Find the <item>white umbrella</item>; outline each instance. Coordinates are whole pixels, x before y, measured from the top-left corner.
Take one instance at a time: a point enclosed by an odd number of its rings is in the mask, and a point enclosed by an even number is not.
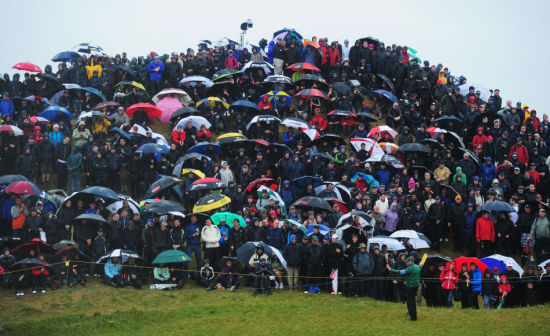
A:
[[[413,230],[400,230],[393,232],[390,236],[390,237],[395,238],[401,238],[418,239],[420,238],[417,232]]]
[[[405,250],[404,246],[401,242],[394,238],[383,236],[376,236],[368,239],[367,247],[367,251],[370,251],[370,245],[373,244],[377,244],[381,247],[383,246],[381,245],[386,245],[389,251],[390,250]]]
[[[135,123],[129,131],[129,133],[140,134],[138,135],[146,136],[147,131],[151,132],[152,134],[152,130],[148,127],[146,128],[140,125],[136,124]]]
[[[188,76],[190,77],[186,77],[181,80],[180,79],[179,85],[183,85],[188,81],[193,88],[199,82],[201,82],[208,88],[214,85],[213,81],[205,77],[201,76]]]
[[[162,145],[163,145],[169,148],[171,146],[169,146],[167,141],[163,135],[159,133],[154,133],[153,131],[152,136],[152,138],[155,139],[157,144]]]
[[[267,75],[273,71],[273,66],[270,64],[264,61],[250,61],[242,67],[241,71],[243,72],[249,69],[255,69],[262,68]]]
[[[314,128],[302,128],[303,133],[307,135],[310,139],[312,141],[318,137],[319,137],[319,135],[318,131]]]
[[[311,125],[305,121],[301,119],[295,118],[289,117],[291,118],[286,118],[281,122],[281,126],[282,125],[289,128],[304,129],[302,128],[310,129]]]
[[[409,239],[409,241],[410,245],[411,244],[414,249],[426,249],[430,248],[430,247],[426,241],[420,238],[413,238]]]
[[[513,258],[505,256],[499,254],[495,254],[487,257],[501,261],[507,266],[510,264],[514,270],[516,270],[520,275],[521,276],[522,275],[524,271],[523,269]]]
[[[374,228],[375,224],[375,220],[370,216],[366,213],[361,211],[352,211],[348,213],[341,216],[337,223],[337,228],[341,225],[346,221],[353,221],[353,217],[358,216],[359,216],[359,224],[363,227],[369,226]]]
[[[361,145],[365,143],[365,149],[369,154],[370,157],[379,157],[385,154],[384,150],[379,145],[376,140],[368,138],[352,138],[351,140],[350,138],[350,143],[358,153],[361,149]]]
[[[128,204],[134,214],[136,213],[140,213],[139,206],[139,204],[129,196],[121,195],[119,195],[120,200],[109,205],[105,208],[108,210],[112,213],[116,213],[123,205],[123,201],[126,200],[128,201]]]
[[[211,124],[208,120],[201,116],[189,116],[180,120],[174,128],[175,131],[181,125],[184,129],[186,126],[187,122],[191,122],[192,126],[199,130],[202,125],[206,125],[206,128],[210,128]]]
[[[253,124],[259,121],[261,122],[265,122],[268,124],[276,121],[280,123],[281,121],[280,119],[274,116],[270,115],[255,115],[247,125],[246,128],[248,130],[252,124]]]
[[[481,85],[474,83],[467,83],[459,86],[458,87],[460,90],[460,94],[464,96],[468,95],[469,91],[469,87],[472,86],[474,87],[474,92],[479,91],[480,91],[480,97],[483,101],[487,102],[489,98],[490,98],[492,94],[491,94],[490,90]]]
[[[172,95],[176,96],[181,103],[186,107],[191,99],[187,92],[181,89],[175,88],[167,88],[157,93],[152,99],[155,104],[156,104],[161,100],[166,97]]]
[[[544,270],[546,265],[546,264],[550,263],[550,259],[548,259],[546,260],[538,265],[538,266],[543,268]]]
[[[110,258],[117,257],[121,258],[122,256],[122,262],[124,262],[130,257],[136,258],[137,259],[141,259],[141,256],[135,252],[130,250],[124,249],[119,249],[121,248],[113,250],[112,251],[101,257],[97,260],[97,263],[101,263],[104,260]]]
[[[176,217],[184,218],[186,217],[185,214],[182,213],[178,211],[171,211],[167,213],[170,214]]]

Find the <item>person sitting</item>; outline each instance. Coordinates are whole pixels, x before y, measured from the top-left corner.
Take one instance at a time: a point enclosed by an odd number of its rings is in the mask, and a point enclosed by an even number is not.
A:
[[[283,281],[285,274],[285,269],[283,265],[275,253],[273,256],[273,260],[271,266],[271,270],[273,271],[275,278],[275,288],[283,289],[284,285]]]
[[[209,259],[205,259],[204,262],[204,266],[200,269],[199,276],[199,284],[205,286],[207,291],[216,289],[216,276],[214,270],[210,265]]]
[[[237,275],[233,266],[232,265],[232,261],[231,259],[227,259],[225,265],[221,270],[220,275],[220,282],[222,287],[227,290],[232,291],[235,289],[239,289],[241,287],[240,286],[237,279]]]
[[[271,290],[270,281],[276,277],[275,273],[271,270],[270,270],[268,265],[267,260],[262,258],[259,263],[257,270],[253,273],[254,279],[254,296],[260,293],[266,295],[271,295]]]
[[[170,275],[170,271],[168,267],[165,267],[165,264],[159,264],[157,268],[156,266],[154,269],[153,276],[154,274],[153,282],[156,284],[167,284],[171,281]]]
[[[122,271],[124,284],[128,285],[132,285],[135,289],[140,289],[145,282],[142,272],[141,268],[136,264],[136,259],[133,257],[129,257],[127,263],[123,266]]]
[[[45,287],[47,282],[47,278],[50,274],[49,270],[44,267],[46,266],[42,265],[39,267],[32,268],[31,272],[32,278],[32,294],[36,294],[39,289],[43,294],[46,293]],[[43,260],[43,256],[38,257],[42,260]]]
[[[123,286],[121,274],[122,267],[118,257],[111,257],[107,262],[104,267],[104,275],[103,282],[114,287]]]

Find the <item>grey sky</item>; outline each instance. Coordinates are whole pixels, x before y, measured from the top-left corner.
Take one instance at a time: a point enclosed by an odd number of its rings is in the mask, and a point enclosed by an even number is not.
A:
[[[257,1],[123,1],[105,0],[83,1],[4,0],[2,6],[4,15],[0,23],[4,53],[0,60],[0,71],[13,74],[12,66],[18,62],[28,61],[44,67],[55,53],[68,49],[81,42],[92,42],[101,46],[111,55],[125,51],[131,56],[144,55],[152,50],[162,54],[194,47],[200,39],[218,39],[225,36],[239,40],[239,24],[249,18],[253,20],[254,26],[248,33],[249,41],[256,44],[262,37],[271,38],[274,30],[291,26],[308,38],[313,35],[339,39],[341,44],[346,37],[352,43],[357,38],[371,35],[385,42],[411,46],[419,51],[420,58],[448,66],[453,74],[466,76],[470,82],[482,84],[491,89],[500,88],[502,98],[527,103],[541,114],[549,114],[550,102],[543,92],[550,69],[547,57],[550,53],[550,46],[546,39],[550,26],[547,16],[550,6],[548,1],[388,1],[331,1],[321,2],[280,0],[271,2]]]

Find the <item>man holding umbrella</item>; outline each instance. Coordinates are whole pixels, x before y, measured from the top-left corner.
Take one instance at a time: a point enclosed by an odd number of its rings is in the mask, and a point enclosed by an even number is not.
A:
[[[411,321],[417,321],[417,314],[415,298],[418,288],[420,280],[420,272],[422,268],[420,265],[415,265],[413,257],[408,257],[405,261],[407,267],[402,270],[396,270],[391,268],[389,264],[386,265],[388,271],[394,274],[398,274],[405,275],[407,305],[409,317],[407,319]]]

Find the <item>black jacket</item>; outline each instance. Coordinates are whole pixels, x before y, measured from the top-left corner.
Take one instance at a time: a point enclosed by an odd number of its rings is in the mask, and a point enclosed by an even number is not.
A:
[[[300,266],[302,262],[302,245],[298,243],[294,244],[293,243],[289,243],[284,247],[283,252],[283,256],[286,260],[289,267],[300,267]]]

